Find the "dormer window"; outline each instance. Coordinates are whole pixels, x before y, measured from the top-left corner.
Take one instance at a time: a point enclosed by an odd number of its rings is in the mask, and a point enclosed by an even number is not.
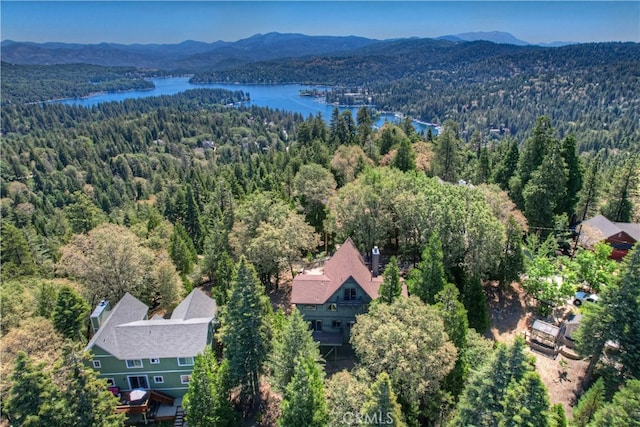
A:
[[[344,291],[344,299],[345,301],[349,301],[356,300],[356,289],[354,288],[345,288]]]

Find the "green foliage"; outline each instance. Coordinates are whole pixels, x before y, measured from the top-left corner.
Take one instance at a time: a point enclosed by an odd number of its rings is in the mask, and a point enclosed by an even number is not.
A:
[[[586,427],[593,420],[595,415],[605,403],[605,388],[603,380],[599,378],[581,397],[577,404],[573,409],[572,426],[579,427]]]
[[[571,134],[562,140],[561,154],[567,167],[567,188],[566,197],[559,202],[559,208],[562,212],[566,213],[569,217],[575,213],[575,209],[583,183],[583,168],[582,163],[577,151],[577,143],[575,135]]]
[[[621,390],[614,395],[613,401],[604,405],[595,415],[594,419],[589,425],[589,427],[627,427],[638,426],[640,423],[640,414],[638,410],[640,406],[640,380],[634,379],[630,379]]]
[[[638,157],[636,152],[625,160],[623,165],[616,170],[611,180],[612,184],[610,190],[613,196],[609,200],[601,209],[603,215],[613,222],[631,222],[633,207],[631,196],[638,183]]]
[[[396,257],[392,256],[383,273],[383,281],[378,290],[379,297],[378,298],[382,303],[391,304],[402,295],[402,285],[399,272],[398,262]]]
[[[327,410],[323,385],[323,374],[316,361],[311,358],[305,358],[303,357],[296,360],[294,374],[286,388],[281,406],[282,415],[278,422],[278,427],[297,427],[301,426],[318,427],[327,426]]]
[[[568,423],[563,405],[558,403],[551,406],[549,418],[549,427],[567,427]]]
[[[549,426],[549,400],[547,390],[540,377],[536,372],[529,371],[525,373],[519,381],[512,379],[506,391],[502,402],[503,410],[500,414],[498,425],[502,427],[509,426],[535,426],[544,427]]]
[[[400,142],[395,156],[391,162],[391,166],[395,167],[404,172],[416,169],[415,154],[412,148],[411,141],[407,138],[403,138]]]
[[[1,248],[0,255],[2,264],[1,277],[3,281],[22,276],[29,276],[35,273],[36,268],[32,253],[29,247],[23,230],[19,229],[9,222],[3,221],[1,229]]]
[[[211,348],[206,348],[204,352],[196,356],[193,370],[187,393],[184,397],[183,402],[188,423],[196,427],[217,427],[226,426],[231,427],[237,425],[238,419],[229,401],[229,391],[227,387],[228,364],[226,360],[219,365]]]
[[[65,209],[65,215],[73,233],[86,233],[101,223],[105,221],[104,214],[84,193],[76,192],[72,195],[76,202],[68,205]]]
[[[579,194],[578,209],[578,219],[582,221],[596,215],[602,194],[603,181],[601,176],[602,160],[602,154],[598,153],[589,163],[584,178],[584,184]]]
[[[611,246],[604,242],[599,242],[594,245],[593,250],[586,250],[579,247],[572,261],[567,263],[568,273],[572,273],[573,277],[568,278],[578,286],[585,286],[593,291],[598,292],[616,281],[619,274],[619,266],[617,262],[609,258],[613,250]]]
[[[461,166],[461,147],[462,143],[458,137],[459,128],[458,124],[450,120],[444,123],[444,130],[437,138],[435,142],[434,174],[446,181],[453,182],[457,179],[458,174],[458,170]]]
[[[472,425],[477,426],[496,426],[502,418],[506,402],[510,407],[510,413],[514,415],[526,409],[525,405],[519,406],[516,401],[517,394],[516,387],[521,389],[527,385],[535,386],[532,390],[532,401],[539,405],[546,397],[546,391],[539,381],[536,375],[527,377],[527,380],[523,382],[526,373],[532,373],[533,367],[529,356],[525,353],[526,343],[523,338],[517,338],[511,347],[499,344],[496,352],[490,361],[472,374],[466,384],[457,406],[456,416],[450,425],[464,427]],[[506,397],[509,392],[511,394],[510,398]]]
[[[498,278],[500,281],[500,286],[504,289],[510,286],[511,282],[519,279],[524,269],[524,257],[522,249],[522,231],[514,217],[510,215],[505,228],[506,235],[501,258],[498,267]]]
[[[435,307],[425,305],[416,297],[398,299],[391,304],[373,304],[367,314],[360,315],[351,332],[351,343],[362,366],[372,379],[383,372],[387,372],[406,416],[416,408],[421,401],[427,401],[437,396],[442,381],[454,367],[457,354],[456,348],[449,340],[439,313]],[[430,417],[435,414],[423,414]]]
[[[59,290],[54,308],[52,314],[52,322],[56,331],[66,338],[73,340],[83,340],[82,330],[85,325],[90,308],[86,301],[72,289],[68,286],[64,286]]]
[[[306,220],[319,232],[323,230],[323,223],[326,216],[326,204],[328,200],[335,192],[336,186],[336,182],[331,172],[322,166],[317,164],[311,163],[302,166],[293,179],[294,194],[298,197],[304,209]]]
[[[460,356],[457,358],[455,366],[444,381],[443,388],[455,397],[459,395],[464,385],[464,377],[469,368],[466,364],[467,359],[463,357],[467,348],[467,337],[469,324],[467,317],[467,311],[464,306],[459,300],[459,291],[455,285],[447,283],[441,291],[436,294],[435,299],[436,305],[444,322],[445,330],[449,338],[456,347]]]
[[[259,375],[269,350],[269,341],[268,314],[265,310],[265,294],[256,276],[256,271],[243,257],[239,264],[236,278],[231,288],[229,299],[222,313],[222,328],[220,332],[222,342],[224,346],[224,356],[229,362],[229,379],[231,387],[240,386],[242,399],[246,402],[249,398],[257,394],[259,386]]]
[[[197,253],[194,245],[185,228],[181,223],[177,223],[174,228],[173,232],[171,236],[168,250],[172,260],[178,272],[185,275],[189,274],[193,269],[193,265],[197,258]]]
[[[362,408],[361,412],[363,424],[370,426],[380,426],[384,425],[398,427],[403,427],[407,425],[404,423],[400,404],[399,406],[389,376],[386,372],[382,372],[377,376],[375,381],[367,392],[367,401]]]
[[[437,234],[433,233],[429,238],[429,240],[422,253],[422,259],[418,266],[412,269],[409,274],[408,283],[408,287],[411,294],[418,296],[424,303],[431,304],[435,303],[435,295],[444,288],[446,281],[443,262],[443,252],[441,243]]]
[[[482,282],[479,276],[468,277],[465,281],[462,294],[462,300],[467,311],[469,327],[483,334],[489,326],[489,315]]]
[[[307,322],[298,310],[294,308],[290,315],[285,321],[278,333],[274,333],[272,351],[269,357],[269,366],[271,369],[271,385],[276,391],[283,392],[291,380],[294,374],[297,359],[309,359],[313,360],[317,363],[321,362],[321,358],[319,350],[318,344],[313,338]]]
[[[359,369],[354,369],[352,372],[344,370],[334,374],[325,382],[325,389],[328,413],[328,425],[338,427],[349,427],[353,425],[356,418],[358,416],[366,401],[366,395],[370,381],[366,373]]]

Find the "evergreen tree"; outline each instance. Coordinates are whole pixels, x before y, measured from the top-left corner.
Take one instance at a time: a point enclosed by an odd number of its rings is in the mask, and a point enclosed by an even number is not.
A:
[[[491,169],[488,151],[487,147],[483,147],[480,151],[480,155],[478,159],[475,175],[474,182],[476,184],[480,184],[488,182],[491,175]]]
[[[404,172],[411,170],[415,170],[416,166],[415,159],[415,154],[413,150],[411,145],[411,141],[407,138],[402,138],[399,144],[397,152],[391,163],[392,166],[397,168]]]
[[[185,275],[189,274],[193,270],[193,266],[196,260],[197,255],[195,247],[192,241],[182,223],[178,222],[174,227],[169,243],[169,254],[176,268],[180,274]]]
[[[465,363],[465,358],[461,357],[465,352],[467,345],[468,322],[467,311],[464,306],[459,300],[459,291],[455,285],[447,283],[444,287],[435,297],[436,305],[444,322],[445,330],[450,339],[457,348],[459,356],[456,361],[455,367],[448,375],[443,382],[443,388],[456,397],[460,394],[464,385],[464,380],[465,374],[468,368]]]
[[[511,191],[510,195],[518,207],[522,210],[525,206],[524,190],[531,179],[535,171],[540,167],[550,148],[553,143],[557,142],[554,135],[555,131],[551,124],[551,119],[546,116],[540,116],[536,121],[533,131],[533,135],[525,141],[519,157],[517,174],[510,180],[509,187]]]
[[[273,348],[269,358],[269,363],[272,373],[272,385],[276,391],[283,392],[293,377],[297,360],[309,358],[319,364],[321,360],[318,344],[313,338],[307,322],[296,307],[282,325],[282,330],[277,334],[274,333]]]
[[[48,374],[44,371],[43,366],[34,366],[32,361],[25,352],[19,351],[16,358],[13,373],[11,377],[11,387],[7,398],[3,405],[4,412],[9,418],[13,425],[28,426],[37,426],[44,425],[40,417],[42,408],[54,388],[54,386]]]
[[[460,167],[461,157],[460,153],[462,144],[458,136],[458,124],[450,120],[444,123],[444,131],[437,137],[433,163],[434,161],[434,174],[448,182],[453,182],[457,179],[458,169]]]
[[[558,403],[551,406],[549,418],[549,427],[567,427],[568,424],[564,408],[562,404]]]
[[[55,329],[63,336],[72,340],[78,340],[82,338],[82,330],[88,313],[90,308],[84,299],[68,286],[64,286],[59,290],[52,316],[52,322]]]
[[[88,361],[84,355],[80,355],[72,350],[65,358],[65,364],[63,369],[67,370],[66,388],[63,393],[68,403],[68,411],[65,415],[65,419],[70,425],[82,427],[102,427],[123,426],[127,414],[115,412],[116,407],[119,403],[118,398],[107,389],[105,379],[98,379],[95,371],[86,367]]]
[[[489,325],[489,316],[486,301],[486,299],[480,277],[476,275],[465,280],[462,295],[462,299],[468,315],[469,327],[474,329],[478,332],[483,334]]]
[[[577,142],[575,137],[571,134],[562,140],[561,155],[567,167],[567,186],[566,197],[560,200],[560,209],[570,217],[575,213],[575,209],[579,198],[579,193],[582,188],[583,182],[583,167],[577,152]]]
[[[549,426],[549,400],[547,390],[540,377],[536,372],[528,371],[523,376],[518,382],[514,377],[511,381],[505,393],[504,398],[501,403],[503,409],[498,416],[499,420],[498,424],[500,427],[515,426],[527,426],[545,427]]]
[[[636,379],[630,379],[623,388],[614,394],[612,402],[605,404],[596,414],[593,421],[589,425],[589,427],[637,427],[640,423],[640,411],[637,409],[640,408],[640,380]]]
[[[561,155],[559,143],[555,140],[548,150],[548,154],[544,157],[540,167],[531,174],[531,178],[525,186],[522,194],[524,201],[524,212],[531,227],[549,228],[554,226],[554,215],[562,213],[562,208],[563,200],[567,195],[567,172],[565,163]]]
[[[315,427],[319,427],[326,426],[328,418],[323,383],[323,373],[316,362],[311,358],[297,358],[294,374],[286,388],[281,406],[281,417],[278,421],[278,427],[298,427],[302,426]]]
[[[595,415],[598,411],[605,403],[605,388],[603,379],[601,377],[599,380],[592,384],[590,388],[581,396],[577,404],[573,409],[572,425],[576,427],[586,427],[593,420]]]
[[[35,273],[36,267],[32,252],[27,241],[23,230],[16,227],[8,221],[3,221],[1,229],[0,256],[2,267],[0,270],[0,276],[3,281],[12,278],[20,276],[28,276]]]
[[[372,128],[373,121],[366,106],[365,106],[358,109],[356,116],[357,124],[357,128],[358,138],[360,145],[365,146],[370,138],[372,131],[371,126]]]
[[[493,170],[493,174],[492,181],[499,185],[502,190],[509,190],[509,182],[516,172],[519,158],[519,150],[517,142],[514,140],[509,140],[508,148]]]
[[[203,233],[200,215],[200,209],[191,185],[187,185],[185,197],[186,204],[184,214],[184,227],[192,242],[197,251],[201,251],[203,243]]]
[[[383,282],[379,288],[379,300],[384,303],[390,304],[402,295],[402,284],[400,278],[398,263],[396,257],[392,256],[383,274]]]
[[[255,269],[245,259],[241,258],[235,281],[232,285],[229,299],[222,314],[222,320],[221,339],[224,346],[224,356],[229,361],[230,383],[231,387],[240,386],[242,400],[246,402],[258,393],[259,383],[259,375],[262,371],[262,366],[268,354],[268,322],[265,302],[266,296],[256,276]]]
[[[436,233],[432,233],[427,244],[422,253],[422,259],[416,268],[412,269],[409,275],[408,285],[410,293],[417,296],[424,302],[432,305],[435,301],[435,295],[442,290],[446,282],[443,260],[444,256],[442,246],[440,239]]]
[[[579,195],[578,214],[578,220],[583,221],[589,217],[594,216],[598,210],[602,186],[602,180],[600,174],[600,169],[602,165],[602,156],[599,152],[590,162],[584,178],[584,185]]]
[[[510,214],[505,230],[506,236],[501,258],[498,267],[498,278],[500,282],[500,286],[504,289],[514,281],[519,279],[521,273],[524,269],[524,257],[522,249],[522,231],[514,217]]]
[[[403,420],[401,408],[393,391],[391,381],[387,372],[382,372],[377,376],[375,381],[367,392],[367,401],[361,410],[362,420],[364,425],[373,426],[384,426],[403,427],[406,425]]]
[[[602,214],[610,220],[614,222],[631,222],[633,210],[633,205],[631,199],[632,190],[637,186],[638,175],[637,164],[637,154],[627,159],[624,164],[613,177],[613,183],[610,192],[612,196],[606,204],[602,208]]]
[[[189,382],[188,391],[183,400],[187,420],[190,425],[197,427],[218,427],[225,426],[232,427],[237,424],[237,417],[229,401],[229,393],[225,384],[228,366],[226,361],[219,365],[211,348],[206,348],[204,352],[196,356],[194,363],[194,368]]]

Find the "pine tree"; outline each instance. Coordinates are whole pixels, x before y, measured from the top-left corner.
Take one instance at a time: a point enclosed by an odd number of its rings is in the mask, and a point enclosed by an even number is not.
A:
[[[562,209],[563,200],[566,196],[567,186],[567,168],[561,155],[559,143],[556,140],[548,150],[548,154],[544,157],[540,167],[531,174],[531,179],[525,186],[522,192],[524,200],[524,212],[531,227],[552,228],[554,224],[554,216],[563,212]]]
[[[613,183],[610,191],[612,196],[606,204],[602,208],[602,214],[610,220],[614,222],[631,222],[633,210],[633,205],[631,199],[631,194],[638,181],[637,164],[638,156],[634,155],[626,160],[624,164],[613,177]]]
[[[278,427],[298,427],[302,426],[313,427],[319,427],[326,426],[328,418],[323,383],[323,373],[316,362],[310,358],[297,358],[294,374],[290,382],[286,388],[281,406],[282,410],[281,417],[278,421]]]
[[[8,397],[4,403],[4,411],[11,421],[13,425],[43,425],[40,418],[41,408],[46,401],[44,395],[54,387],[50,377],[44,371],[42,366],[34,366],[28,355],[21,350],[17,355],[11,380],[11,386]]]
[[[0,258],[2,266],[0,273],[3,281],[12,278],[20,276],[28,276],[35,273],[36,267],[32,252],[25,237],[24,230],[18,228],[8,221],[3,221],[0,231],[1,235],[0,244]]]
[[[434,158],[434,173],[447,182],[453,182],[456,180],[461,158],[460,154],[461,148],[461,142],[458,137],[458,124],[450,120],[444,123],[443,133],[437,137]]]
[[[391,163],[392,166],[395,167],[404,172],[411,170],[415,170],[416,166],[415,159],[415,154],[413,150],[411,145],[411,141],[407,138],[402,138],[399,144],[396,155],[393,159]]]
[[[389,264],[387,265],[383,274],[383,282],[379,288],[379,300],[384,303],[390,304],[402,295],[402,285],[401,283],[397,259],[394,255],[390,260]]]
[[[474,182],[476,184],[480,184],[488,182],[491,175],[491,169],[488,150],[485,146],[480,151],[480,155],[478,159],[475,175]]]
[[[184,214],[184,227],[192,242],[197,251],[201,251],[203,243],[203,233],[200,215],[200,208],[196,199],[193,189],[191,185],[187,185],[185,197],[186,204]]]
[[[519,150],[517,142],[512,139],[509,143],[508,149],[499,162],[494,168],[492,181],[499,185],[501,189],[508,190],[510,180],[516,172],[519,158]]]
[[[589,425],[589,427],[637,427],[640,423],[640,411],[637,409],[640,408],[640,380],[636,379],[630,379],[621,390],[615,393],[612,402],[608,403],[601,408],[596,414],[593,421]]]
[[[577,152],[577,141],[572,133],[562,140],[561,155],[567,167],[567,186],[566,197],[560,200],[561,210],[570,217],[575,213],[575,209],[583,183],[583,167]]]
[[[222,314],[222,320],[221,339],[224,346],[224,355],[229,364],[231,386],[241,386],[241,398],[245,403],[251,398],[257,394],[259,386],[259,375],[262,371],[262,366],[268,354],[268,328],[266,307],[269,303],[257,278],[255,270],[245,259],[241,258],[236,277],[231,289],[229,299]]]
[[[67,386],[63,393],[68,403],[68,412],[64,415],[70,425],[82,427],[102,427],[123,426],[127,414],[115,412],[119,401],[106,387],[106,380],[98,379],[95,371],[86,367],[85,356],[72,351],[66,355],[63,369],[67,370],[66,381]]]
[[[276,334],[274,332],[273,348],[269,358],[269,363],[272,373],[272,385],[276,391],[283,392],[293,377],[296,365],[296,361],[300,358],[309,358],[319,363],[321,360],[318,344],[313,338],[307,322],[296,307],[285,321],[280,332]]]
[[[522,249],[522,231],[514,217],[510,214],[505,230],[505,241],[500,261],[498,267],[498,278],[500,282],[500,286],[504,289],[520,277],[520,273],[524,270],[524,257]]]
[[[551,406],[549,419],[549,423],[550,427],[567,427],[568,423],[563,405],[558,403]]]
[[[489,325],[489,316],[484,292],[481,280],[479,276],[473,276],[465,280],[462,295],[462,299],[468,315],[469,327],[474,329],[478,332],[483,334]]]
[[[197,427],[220,427],[225,426],[232,427],[237,424],[237,417],[229,401],[229,392],[226,388],[225,377],[228,367],[226,360],[219,366],[211,348],[206,348],[204,352],[196,356],[193,371],[189,382],[188,391],[183,400],[187,420],[190,425]]]
[[[361,146],[365,146],[370,138],[372,132],[371,128],[373,121],[366,106],[365,106],[358,109],[356,116],[358,137]]]
[[[458,350],[459,357],[457,358],[455,367],[443,381],[443,388],[457,397],[461,392],[464,385],[464,378],[467,368],[465,365],[465,360],[462,356],[466,350],[467,344],[468,323],[467,312],[464,306],[459,300],[459,291],[455,285],[447,283],[441,291],[435,297],[436,305],[444,322],[445,330],[450,339]]]
[[[516,426],[527,426],[545,427],[549,426],[549,403],[548,392],[539,375],[535,372],[530,371],[525,373],[519,381],[514,378],[511,381],[505,393],[504,398],[501,403],[503,409],[498,416],[499,421],[498,423],[499,427]]]
[[[446,280],[443,261],[444,257],[442,246],[440,239],[435,232],[430,237],[427,245],[424,249],[422,255],[422,259],[416,268],[412,269],[409,275],[408,285],[410,293],[417,296],[424,302],[432,305],[435,301],[435,295],[444,287]]]
[[[88,313],[90,308],[84,299],[68,286],[64,286],[59,290],[52,316],[52,322],[55,329],[63,336],[72,340],[78,340],[82,338],[82,330]]]
[[[602,163],[602,156],[599,152],[590,162],[584,178],[584,185],[579,195],[578,214],[578,219],[582,221],[598,212],[598,207],[602,184],[602,180],[600,174],[600,170]]]
[[[367,401],[364,405],[361,411],[361,419],[364,425],[373,426],[384,426],[403,427],[407,424],[404,423],[400,405],[392,388],[391,380],[386,372],[382,372],[377,376],[375,381],[367,392]]]
[[[591,385],[591,386],[580,398],[577,405],[573,409],[572,425],[576,427],[585,427],[593,420],[596,413],[605,403],[605,390],[603,378],[600,379]]]
[[[169,253],[174,264],[179,273],[185,275],[189,274],[193,270],[193,266],[197,258],[197,253],[193,243],[182,223],[178,222],[175,226],[171,235],[169,245]]]

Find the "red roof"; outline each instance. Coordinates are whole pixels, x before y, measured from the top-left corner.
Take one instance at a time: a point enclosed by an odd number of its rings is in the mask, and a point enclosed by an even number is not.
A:
[[[362,289],[373,299],[378,298],[378,289],[383,280],[382,276],[373,277],[370,271],[352,240],[348,238],[325,265],[322,273],[304,273],[297,276],[293,279],[291,300],[292,304],[324,304],[351,276]]]

